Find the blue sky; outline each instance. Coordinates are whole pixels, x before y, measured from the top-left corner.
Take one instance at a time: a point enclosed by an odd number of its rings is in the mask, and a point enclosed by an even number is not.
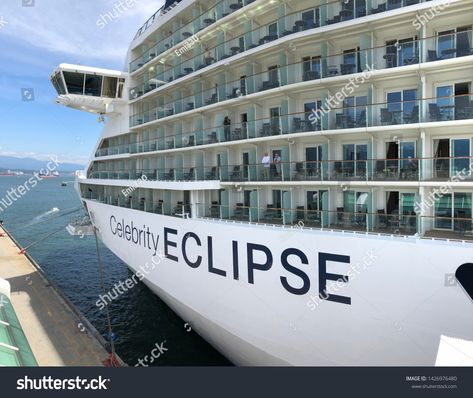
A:
[[[0,7],[0,155],[46,159],[52,154],[58,155],[63,162],[85,163],[90,156],[99,136],[101,128],[96,116],[56,105],[54,101],[56,93],[48,80],[52,70],[62,62],[123,70],[128,47],[137,30],[162,4],[164,0],[129,0],[130,8],[124,6],[116,19],[102,29],[96,24],[100,17],[112,11],[122,0],[1,0]],[[22,101],[23,89],[34,89],[34,101]],[[23,6],[23,1],[34,5],[27,7]]]

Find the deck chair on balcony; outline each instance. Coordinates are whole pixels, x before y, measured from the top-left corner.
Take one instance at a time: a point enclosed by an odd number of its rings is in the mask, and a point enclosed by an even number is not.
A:
[[[173,211],[173,215],[182,215],[184,209],[183,202],[177,202],[177,204],[174,208]]]
[[[439,58],[436,51],[434,50],[428,50],[427,53],[427,61],[430,62],[436,61],[442,59],[440,58]]]
[[[303,162],[299,162],[295,164],[295,170],[294,179],[297,180],[303,180],[304,178],[304,166]]]
[[[339,178],[343,177],[343,167],[342,162],[338,161],[333,163],[333,178],[336,180],[341,179]]]
[[[429,110],[430,120],[433,121],[441,121],[442,119],[440,111],[438,105],[434,103],[430,103],[429,106]]]
[[[207,137],[209,138],[209,142],[210,144],[215,143],[219,142],[218,141],[217,136],[217,132],[211,132],[211,134]]]
[[[344,215],[345,217],[344,208],[342,207],[337,207],[336,212],[336,220],[337,226],[343,226],[344,222]]]
[[[175,174],[174,169],[170,169],[169,172],[164,174],[164,180],[174,180],[175,176]]]
[[[219,204],[218,201],[213,201],[210,208],[210,216],[213,218],[220,218]]]
[[[385,173],[386,166],[385,161],[379,160],[377,160],[375,164],[375,177],[376,179],[381,180],[386,178],[386,171]]]
[[[236,203],[233,216],[236,219],[243,219],[245,218],[244,205],[243,203]]]
[[[416,231],[417,229],[417,216],[414,210],[410,213],[410,215],[406,216],[408,219],[407,226],[409,231]]]
[[[190,168],[188,174],[187,172],[184,176],[184,180],[190,181],[195,179],[195,168]]]
[[[387,226],[387,219],[384,208],[381,210],[377,210],[377,227],[380,228],[386,228]]]
[[[466,114],[467,109],[470,108],[470,103],[469,96],[459,96],[455,98],[455,120],[462,120],[467,119]]]
[[[296,222],[305,221],[305,207],[303,206],[297,206],[296,209]]]
[[[212,167],[212,169],[208,172],[206,174],[206,180],[216,180],[217,178],[217,167]]]
[[[402,1],[400,0],[388,0],[387,3],[387,8],[388,10],[392,10],[398,8],[400,8],[402,5]]]
[[[309,208],[307,212],[306,221],[312,224],[314,224],[319,225],[321,222],[320,212],[315,209]]]
[[[306,165],[306,176],[311,178],[312,179],[319,179],[320,177],[320,163],[311,162],[307,162]]]
[[[230,179],[233,181],[240,181],[241,179],[241,170],[240,166],[234,166],[232,173],[231,171]]]
[[[454,231],[460,234],[463,234],[468,231],[471,231],[472,227],[472,224],[465,210],[459,210],[455,213],[454,220]]]
[[[189,136],[188,140],[187,141],[186,146],[189,147],[195,146],[195,137],[193,136]]]
[[[389,125],[393,124],[393,116],[391,112],[386,108],[381,108],[381,124],[384,125]]]
[[[157,214],[163,214],[163,204],[164,204],[163,200],[159,200],[157,204],[154,209],[154,212]]]
[[[271,220],[270,221],[278,218],[278,211],[274,206],[273,204],[267,204],[267,207],[264,214],[264,218],[267,220]]]
[[[419,121],[419,106],[415,105],[417,106],[414,106],[412,111],[410,114],[406,114],[404,118],[404,123],[409,124],[414,123],[418,123]]]
[[[372,8],[371,13],[371,14],[375,14],[383,12],[387,11],[386,10],[386,3],[385,3],[377,5],[377,8]]]
[[[388,215],[387,216],[388,226],[391,228],[392,232],[398,232],[400,228],[401,218],[398,212],[396,211],[394,211],[394,212]]]

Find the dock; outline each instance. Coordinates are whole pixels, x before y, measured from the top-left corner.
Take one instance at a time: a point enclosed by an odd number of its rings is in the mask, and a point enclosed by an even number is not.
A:
[[[109,358],[107,343],[83,315],[55,285],[49,281],[46,275],[38,264],[27,254],[19,254],[20,246],[4,227],[0,225],[0,278],[8,281],[11,286],[11,295],[10,300],[33,353],[39,366],[104,366],[104,362]]]

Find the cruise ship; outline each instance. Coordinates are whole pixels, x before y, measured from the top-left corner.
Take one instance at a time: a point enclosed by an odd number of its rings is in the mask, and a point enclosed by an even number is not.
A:
[[[69,64],[58,65],[51,76],[59,104],[94,114],[105,127],[86,169],[76,173],[76,187],[99,237],[144,283],[209,343],[236,365],[397,366],[473,365],[473,222],[472,217],[473,157],[473,2],[469,0],[291,0],[168,1],[139,29],[130,46],[123,72]]]

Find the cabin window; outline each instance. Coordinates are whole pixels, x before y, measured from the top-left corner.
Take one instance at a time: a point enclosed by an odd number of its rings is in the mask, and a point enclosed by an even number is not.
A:
[[[103,77],[102,76],[94,75],[86,75],[85,86],[85,95],[99,97],[101,96],[102,82]]]
[[[117,93],[117,88],[118,80],[117,78],[109,77],[105,76],[107,77],[104,77],[103,89],[102,96],[104,97],[111,98],[115,98]]]
[[[82,95],[84,94],[83,89],[84,85],[84,81],[85,75],[81,73],[77,73],[69,72],[64,71],[63,73],[66,84],[68,91],[69,94],[73,94]]]

